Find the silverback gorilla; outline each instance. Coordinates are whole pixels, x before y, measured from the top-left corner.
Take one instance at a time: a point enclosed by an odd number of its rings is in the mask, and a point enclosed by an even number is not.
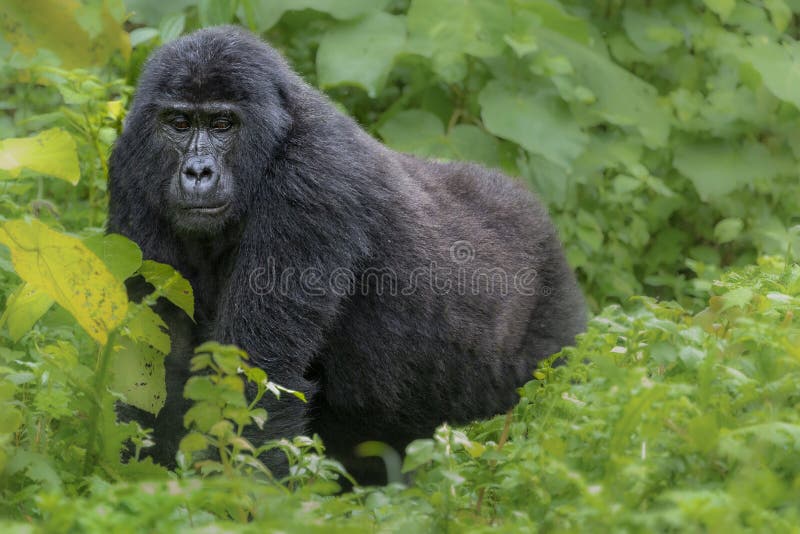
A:
[[[516,388],[529,380],[537,362],[567,346],[585,326],[584,301],[544,208],[527,190],[500,173],[473,164],[427,161],[393,151],[376,141],[291,70],[279,53],[250,34],[236,27],[216,27],[196,32],[159,48],[146,63],[124,130],[111,153],[109,232],[121,233],[139,244],[145,257],[173,265],[193,284],[196,304],[196,323],[165,301],[156,307],[169,326],[174,347],[167,359],[167,404],[156,419],[130,408],[127,413],[154,429],[154,460],[173,466],[187,406],[182,394],[193,346],[209,339],[240,346],[276,383],[306,393],[308,404],[288,396],[262,400],[270,417],[265,430],[248,435],[255,441],[317,432],[322,436],[331,455],[341,460],[361,482],[380,482],[379,467],[355,458],[353,447],[366,440],[384,441],[400,452],[413,439],[428,436],[441,422],[462,423],[504,412],[516,402]],[[285,459],[274,456],[264,459],[278,474],[285,470]],[[128,285],[132,298],[137,299],[136,280]]]

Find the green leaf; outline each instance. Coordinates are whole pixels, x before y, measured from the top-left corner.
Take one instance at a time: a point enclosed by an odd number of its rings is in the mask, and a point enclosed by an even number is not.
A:
[[[547,0],[526,0],[522,2],[517,2],[515,6],[514,19],[514,26],[522,30],[527,26],[527,31],[531,33],[532,21],[527,15],[532,15],[539,21],[535,26],[542,26],[550,29],[581,44],[589,45],[591,41],[589,26],[586,20],[572,15],[565,11],[563,7],[558,3]],[[522,22],[521,27],[517,26],[518,21]]]
[[[140,343],[128,338],[119,338],[119,342],[115,349],[111,366],[113,373],[111,388],[125,396],[125,402],[144,411],[157,415],[164,406],[166,399],[166,389],[164,359],[165,355],[146,344]]]
[[[185,13],[180,13],[164,18],[159,24],[159,31],[162,44],[165,44],[178,38],[184,30],[186,18]]]
[[[190,432],[180,441],[179,449],[185,453],[191,453],[205,450],[209,444],[207,438],[203,435],[196,432]]]
[[[772,22],[776,29],[780,32],[784,32],[792,19],[792,9],[788,6],[784,0],[764,0],[764,7],[769,11]]]
[[[480,94],[481,115],[486,128],[495,135],[515,142],[527,150],[540,155],[564,168],[568,169],[575,158],[583,151],[588,139],[575,122],[563,102],[556,97],[542,92],[534,94],[511,89],[496,81],[490,81]]]
[[[412,153],[419,156],[452,160],[469,160],[483,163],[490,166],[499,166],[498,144],[496,139],[474,125],[456,125],[447,136],[441,121],[435,114],[421,110],[406,110],[396,114],[379,129],[379,133],[388,145],[401,152]]]
[[[325,88],[348,83],[363,87],[373,99],[383,87],[393,64],[396,55],[403,49],[405,42],[405,24],[404,17],[378,12],[353,22],[336,25],[322,37],[316,57],[319,86]]]
[[[726,243],[734,240],[739,237],[744,226],[742,219],[738,218],[726,218],[717,223],[714,229],[714,236],[719,244]]]
[[[0,141],[0,170],[7,171],[13,179],[17,177],[23,168],[62,179],[75,185],[81,177],[76,144],[72,137],[66,131],[59,129],[48,129],[35,136],[26,138],[13,138]]]
[[[155,287],[155,292],[156,296],[163,296],[187,313],[190,317],[194,318],[194,300],[192,288],[188,281],[184,278],[171,266],[150,260],[143,261],[139,272],[149,283]]]
[[[369,13],[380,11],[388,4],[389,0],[242,0],[242,10],[248,23],[253,25],[255,30],[262,32],[267,30],[277,23],[286,11],[295,10],[311,9],[325,13],[339,20],[351,20]]]
[[[142,343],[148,344],[163,354],[169,354],[171,346],[170,338],[167,332],[167,326],[160,316],[156,313],[147,305],[137,305],[135,311],[127,323],[129,333],[131,338]]]
[[[511,28],[512,14],[507,3],[493,0],[474,0],[467,2],[460,0],[413,0],[407,14],[409,35],[409,51],[433,59],[434,69],[448,81],[459,81],[465,73],[464,54],[482,58],[500,56],[505,45],[503,37]]]
[[[16,220],[4,222],[0,229],[0,241],[11,249],[13,263],[16,273],[33,287],[47,294],[73,315],[86,332],[100,344],[106,344],[109,333],[121,323],[127,312],[128,300],[124,286],[108,269],[98,257],[78,239],[53,231],[37,220],[28,221]]]
[[[638,129],[648,147],[657,148],[666,146],[670,130],[670,115],[668,109],[660,103],[656,89],[633,74],[616,64],[607,57],[591,49],[548,29],[540,29],[539,40],[542,49],[567,57],[574,70],[574,77],[578,84],[588,87],[597,100],[587,108],[604,120],[619,126],[631,126]]]
[[[753,290],[747,287],[740,287],[722,295],[723,305],[720,311],[724,311],[734,307],[744,308],[752,299],[754,295]]]
[[[736,0],[704,0],[704,4],[712,11],[718,15],[723,22],[726,21],[733,11],[736,5]]]
[[[98,234],[84,240],[83,243],[102,260],[111,272],[122,283],[137,271],[142,263],[142,253],[138,246],[130,240],[120,234]]]
[[[749,47],[736,49],[735,54],[741,61],[751,64],[758,72],[768,90],[778,98],[793,105],[800,109],[800,67],[800,44],[794,42],[779,44],[759,39],[754,39]]]
[[[134,48],[140,44],[150,41],[159,35],[159,31],[157,29],[149,27],[144,27],[138,28],[130,32],[130,42],[132,47]]]
[[[739,146],[723,142],[711,141],[713,142],[695,142],[678,145],[675,152],[674,165],[683,174],[691,180],[702,200],[719,198],[745,185],[758,180],[771,180],[785,170],[786,166],[790,164],[776,158],[760,143],[749,142]]]
[[[677,28],[671,25],[666,17],[657,11],[649,10],[645,11],[628,8],[623,12],[623,25],[627,34],[635,45],[648,55],[655,55],[660,54],[674,46],[680,45],[684,39],[684,34]]]
[[[55,301],[52,297],[27,283],[23,283],[8,297],[5,310],[0,318],[0,325],[7,324],[12,341],[17,341],[32,328],[35,323],[47,312]]]
[[[197,6],[199,19],[202,26],[210,26],[230,23],[233,19],[236,10],[237,0],[199,0]]]

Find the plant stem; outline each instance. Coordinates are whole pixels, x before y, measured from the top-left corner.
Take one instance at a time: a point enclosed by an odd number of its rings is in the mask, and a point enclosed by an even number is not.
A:
[[[109,335],[107,341],[100,354],[95,371],[93,392],[94,394],[92,410],[89,417],[89,434],[87,443],[83,473],[85,477],[89,474],[97,456],[95,449],[98,438],[98,424],[102,407],[102,395],[103,391],[106,386],[106,377],[117,333],[114,329]]]

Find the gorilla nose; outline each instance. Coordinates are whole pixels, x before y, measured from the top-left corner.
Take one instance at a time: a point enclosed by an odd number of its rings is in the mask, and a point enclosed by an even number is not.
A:
[[[185,162],[181,174],[181,187],[185,193],[202,195],[213,191],[219,179],[219,172],[214,158],[210,156],[190,156]]]

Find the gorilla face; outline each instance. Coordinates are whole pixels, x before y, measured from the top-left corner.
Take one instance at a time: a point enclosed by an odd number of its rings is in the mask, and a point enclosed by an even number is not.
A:
[[[237,107],[226,103],[210,103],[194,104],[173,102],[158,111],[159,125],[164,142],[174,153],[175,157],[168,159],[173,162],[167,190],[167,207],[175,227],[181,232],[209,234],[224,226],[232,212],[236,178],[232,173],[228,162],[241,124]]]

